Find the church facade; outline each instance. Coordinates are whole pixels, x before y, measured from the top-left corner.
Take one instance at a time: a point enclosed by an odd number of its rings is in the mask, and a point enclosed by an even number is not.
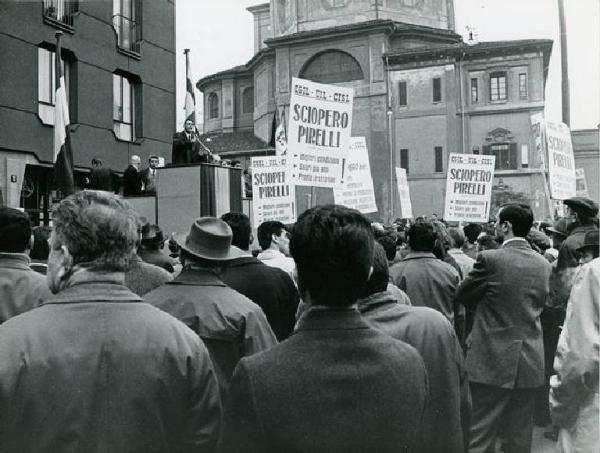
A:
[[[276,118],[283,112],[288,115],[291,77],[296,77],[354,88],[352,135],[366,137],[379,212],[373,217],[386,222],[402,216],[397,195],[394,167],[406,167],[414,215],[443,214],[448,156],[452,152],[496,155],[495,184],[505,192],[513,192],[531,204],[538,217],[546,217],[540,157],[535,154],[530,132],[530,115],[544,110],[544,90],[552,44],[551,40],[528,40],[474,43],[465,41],[455,32],[453,0],[273,0],[269,3],[247,8],[254,16],[255,55],[246,64],[202,78],[196,85],[204,94],[204,143],[214,151],[248,166],[250,156],[274,153],[271,143]],[[322,188],[309,194],[301,187],[297,198],[299,211],[311,204],[333,202],[332,192]]]

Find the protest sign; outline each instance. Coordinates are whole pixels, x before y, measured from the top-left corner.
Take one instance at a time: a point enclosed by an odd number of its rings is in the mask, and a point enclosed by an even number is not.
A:
[[[292,82],[288,128],[288,151],[290,159],[292,178],[296,185],[334,188],[343,183],[343,161],[347,155],[351,132],[353,97],[353,89],[330,85],[320,84],[292,77]]]
[[[251,162],[252,169],[253,205],[253,215],[254,227],[258,227],[264,221],[273,220],[285,223],[292,223],[296,221],[295,194],[294,185],[289,181],[286,157],[276,156],[252,157]]]
[[[397,186],[399,196],[401,211],[401,218],[413,218],[412,210],[412,206],[410,196],[409,188],[407,180],[406,169],[397,167],[395,169],[396,174]]]
[[[585,174],[584,168],[575,168],[576,182],[576,197],[584,197],[589,198],[589,194]]]
[[[342,187],[334,188],[334,197],[335,203],[355,209],[363,213],[368,213],[377,212],[377,207],[375,199],[373,184],[370,168],[368,152],[365,137],[351,137],[349,145],[348,155],[345,161],[345,167],[344,171],[345,177]]]
[[[564,200],[576,196],[576,182],[574,158],[570,130],[564,123],[558,123],[546,122],[546,132],[548,155],[549,182],[551,197],[556,200]]]
[[[488,222],[495,164],[495,156],[487,155],[472,155],[451,153],[449,157],[444,218],[447,221]]]

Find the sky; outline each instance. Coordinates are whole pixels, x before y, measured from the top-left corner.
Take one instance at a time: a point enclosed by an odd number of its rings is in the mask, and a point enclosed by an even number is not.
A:
[[[185,59],[183,50],[189,47],[192,73],[195,82],[204,76],[245,63],[253,56],[253,15],[245,9],[267,1],[255,0],[176,0],[177,106],[177,129],[181,129],[184,116],[185,78]],[[561,121],[561,88],[558,0],[455,0],[456,32],[467,38],[467,26],[473,27],[479,41],[522,39],[554,39],[546,90],[546,119],[553,121]],[[600,0],[564,0],[567,23],[571,109],[571,129],[592,129],[600,125]],[[201,93],[196,90],[197,113],[200,117],[202,113]]]

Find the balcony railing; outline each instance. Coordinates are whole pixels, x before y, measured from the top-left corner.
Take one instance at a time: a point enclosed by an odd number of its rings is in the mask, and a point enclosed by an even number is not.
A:
[[[45,19],[61,24],[65,25],[69,27],[73,27],[73,16],[78,12],[79,2],[78,0],[43,0],[43,14]]]
[[[124,50],[133,52],[138,54],[140,53],[141,35],[141,30],[136,21],[122,15],[113,15],[113,25],[116,31],[118,38],[118,47]]]

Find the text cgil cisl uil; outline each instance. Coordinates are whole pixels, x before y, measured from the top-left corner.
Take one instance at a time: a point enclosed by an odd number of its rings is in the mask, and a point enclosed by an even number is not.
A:
[[[340,112],[336,110],[329,110],[305,105],[293,104],[293,121],[304,123],[298,126],[297,141],[305,143],[325,147],[340,148],[341,133],[340,129],[344,129],[348,127],[349,123],[349,117],[347,112]],[[324,128],[333,128],[339,130],[328,130]]]
[[[492,178],[492,172],[484,170],[462,169],[450,169],[449,178],[454,181],[453,189],[454,193],[459,194],[482,195],[486,195],[486,183],[490,182]]]

